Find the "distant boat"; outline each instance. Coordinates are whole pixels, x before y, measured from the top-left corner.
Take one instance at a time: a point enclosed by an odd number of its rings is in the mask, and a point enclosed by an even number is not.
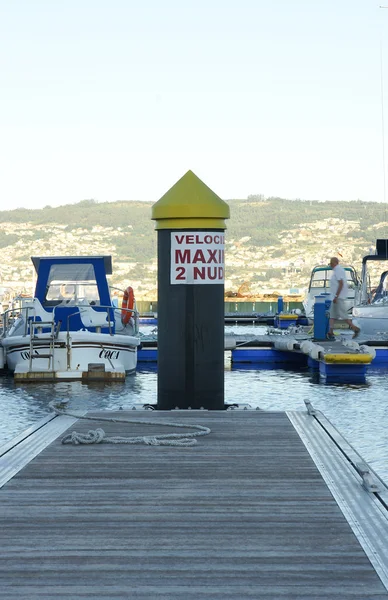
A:
[[[304,309],[306,316],[310,319],[314,319],[314,309],[315,297],[322,294],[330,294],[330,281],[332,273],[332,268],[328,265],[317,265],[312,270],[308,289],[303,304]],[[355,302],[356,295],[360,287],[360,282],[354,267],[347,265],[341,265],[345,270],[347,278],[348,290],[348,295],[346,299],[346,307],[350,315],[352,309]]]
[[[137,348],[140,342],[138,334],[138,315],[132,288],[128,287],[124,294],[122,307],[118,309],[116,297],[112,303],[107,277],[112,271],[111,256],[80,256],[76,257],[31,257],[37,273],[36,291],[33,298],[21,298],[19,303],[14,303],[3,315],[4,330],[1,342],[4,350],[6,366],[20,379],[70,379],[91,378],[123,379],[127,373],[135,372],[137,362]]]
[[[381,239],[376,241],[376,253],[364,256],[362,263],[361,287],[354,306],[353,313],[354,322],[360,327],[363,334],[369,335],[388,334],[388,240]],[[376,286],[374,284],[371,270],[379,272],[379,280]]]

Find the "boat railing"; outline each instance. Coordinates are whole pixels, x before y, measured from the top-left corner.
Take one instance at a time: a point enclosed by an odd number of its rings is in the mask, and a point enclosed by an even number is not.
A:
[[[2,325],[1,338],[4,338],[11,325],[10,324],[10,313],[14,310],[12,309],[8,309],[3,312],[2,317]]]
[[[76,315],[80,316],[81,311],[90,313],[91,310],[98,315],[106,314],[107,319],[106,324],[100,320],[96,326],[91,323],[90,327],[96,327],[97,330],[103,327],[108,329],[111,336],[113,332],[112,322],[115,318],[116,311],[122,312],[127,311],[132,313],[134,322],[133,325],[134,333],[137,334],[139,330],[139,313],[135,304],[133,309],[118,308],[111,305],[98,305],[99,311],[95,310],[92,305],[81,303],[72,306],[74,312],[67,316],[67,332],[70,332],[70,318]],[[28,335],[29,329],[29,323],[32,317],[36,316],[36,307],[30,306],[11,307],[2,313],[2,319],[3,325],[0,334],[0,339],[6,337],[12,327],[18,318],[22,317],[24,322],[24,336]],[[52,321],[59,321],[55,331],[56,337],[58,336],[60,330],[61,324],[59,320],[55,318],[56,309],[61,305],[57,305],[52,312]],[[42,319],[42,323],[47,322]]]
[[[372,285],[369,274],[364,280],[356,296],[356,300],[355,304],[363,306],[372,305],[376,304],[376,300],[375,296],[377,287]]]
[[[124,311],[125,312],[131,312],[133,317],[134,325],[134,334],[137,335],[139,331],[139,318],[140,314],[137,308],[136,299],[134,301],[134,307],[131,309],[124,308],[118,306],[118,298],[116,294],[115,298],[117,299],[117,306],[112,303],[115,310],[121,312],[122,315]],[[118,287],[112,286],[110,284],[109,289],[110,291],[113,290],[123,295],[125,291]]]
[[[31,319],[34,315],[31,315],[32,311],[35,315],[35,307],[33,306],[25,306],[15,307],[13,306],[5,311],[2,316],[3,322],[3,327],[1,333],[2,338],[6,337],[12,327],[16,322],[18,318],[23,318],[24,324],[24,331],[23,335],[26,336],[29,331],[29,326]]]
[[[77,310],[67,316],[66,340],[67,358],[67,369],[70,370],[71,368],[71,347],[70,322],[71,318],[76,316],[80,316],[81,309],[84,308],[85,313],[88,308],[84,303],[78,306],[73,305]],[[111,323],[108,319],[107,325],[109,328],[110,335],[112,335]],[[107,314],[109,319],[109,313],[107,309]],[[55,306],[53,313],[55,312]]]
[[[139,312],[135,303],[133,309],[120,308],[110,305],[92,305],[84,301],[79,303],[72,304],[71,307],[74,308],[74,312],[67,316],[67,331],[70,331],[70,318],[71,318],[77,315],[79,316],[83,313],[91,318],[90,325],[86,324],[85,327],[92,327],[96,329],[96,331],[101,330],[101,328],[108,328],[110,335],[113,335],[113,323],[116,319],[117,313],[121,314],[124,312],[128,312],[133,313],[133,324],[134,334],[137,334],[139,330]],[[62,306],[58,305],[53,308],[53,315],[55,315],[55,311]],[[101,315],[106,315],[106,322],[101,319]],[[95,322],[93,325],[93,316],[95,318]],[[104,310],[96,310],[97,308]]]
[[[102,327],[109,329],[109,334],[113,335],[111,316],[114,318],[114,307],[101,305],[98,307],[106,310],[95,311],[91,305],[82,304],[73,307],[77,309],[77,310],[67,316],[66,344],[67,352],[67,369],[71,370],[71,347],[70,322],[72,318],[76,316],[80,317],[82,312],[90,314],[91,309],[97,315],[107,315],[106,325],[101,319],[94,324],[91,322],[89,326],[95,328],[98,333]],[[88,327],[88,323],[84,326]],[[53,312],[55,311],[55,307]]]
[[[90,327],[95,327],[97,330],[103,328],[108,328],[110,335],[113,335],[112,322],[116,320],[116,314],[118,313],[127,312],[132,313],[133,319],[133,326],[134,334],[137,334],[139,330],[139,311],[138,311],[135,303],[133,309],[118,308],[111,305],[98,305],[98,309],[105,309],[97,311],[93,306],[85,304],[74,305],[75,311],[75,312],[67,316],[67,330],[69,330],[70,324],[70,318],[83,312],[84,313],[90,316],[92,310],[96,319],[100,315],[106,315],[106,322],[99,320],[94,325],[91,321]]]
[[[122,312],[120,313],[127,312],[132,313],[131,315],[133,319],[133,324],[134,334],[138,334],[139,330],[139,318],[140,314],[136,307],[136,301],[132,309],[122,308],[117,308],[114,310],[118,311]]]

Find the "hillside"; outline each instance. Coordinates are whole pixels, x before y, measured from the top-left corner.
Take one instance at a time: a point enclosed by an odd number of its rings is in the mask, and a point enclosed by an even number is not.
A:
[[[359,271],[362,258],[375,243],[377,237],[388,237],[388,220],[387,207],[381,203],[347,202],[322,202],[266,198],[252,195],[246,200],[230,200],[231,219],[227,222],[226,243],[226,279],[225,288],[228,294],[258,295],[276,290],[282,292],[291,288],[304,289],[307,285],[310,271],[315,264],[327,262],[330,256],[340,253],[343,262],[352,263]],[[157,236],[151,216],[151,202],[124,201],[109,203],[98,203],[92,200],[85,200],[77,204],[37,210],[18,209],[0,212],[0,247],[2,256],[0,269],[3,287],[10,287],[15,292],[31,292],[33,272],[30,256],[37,255],[112,254],[114,272],[110,283],[124,289],[129,283],[135,288],[138,298],[156,299],[156,246]]]

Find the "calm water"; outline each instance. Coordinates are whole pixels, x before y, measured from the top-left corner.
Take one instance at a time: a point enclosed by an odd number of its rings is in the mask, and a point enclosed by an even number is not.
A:
[[[323,384],[310,370],[258,369],[253,366],[235,367],[230,365],[230,355],[225,353],[225,403],[239,402],[248,404],[253,408],[259,407],[265,410],[305,410],[304,399],[309,399],[315,408],[320,409],[388,485],[388,369],[369,369],[367,377],[367,383],[363,385]],[[8,376],[0,377],[0,445],[9,440],[50,412],[49,403],[60,398],[70,399],[70,408],[86,407],[90,409],[114,410],[131,408],[134,404],[157,403],[157,375],[155,366],[139,365],[136,374],[128,377],[125,383],[93,383],[69,382],[30,384],[15,384],[13,378]],[[255,332],[264,333],[262,328],[251,329],[230,327],[226,329],[227,333]]]

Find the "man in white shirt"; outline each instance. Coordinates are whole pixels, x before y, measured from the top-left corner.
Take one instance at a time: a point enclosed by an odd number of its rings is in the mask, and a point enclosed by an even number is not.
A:
[[[354,332],[353,338],[357,337],[360,332],[360,328],[353,324],[347,312],[345,301],[348,294],[348,288],[346,274],[345,270],[339,265],[339,261],[337,257],[332,257],[330,260],[330,265],[332,269],[332,275],[330,281],[330,291],[331,303],[330,310],[329,331],[327,337],[331,340],[335,340],[333,329],[335,320],[344,320]]]

